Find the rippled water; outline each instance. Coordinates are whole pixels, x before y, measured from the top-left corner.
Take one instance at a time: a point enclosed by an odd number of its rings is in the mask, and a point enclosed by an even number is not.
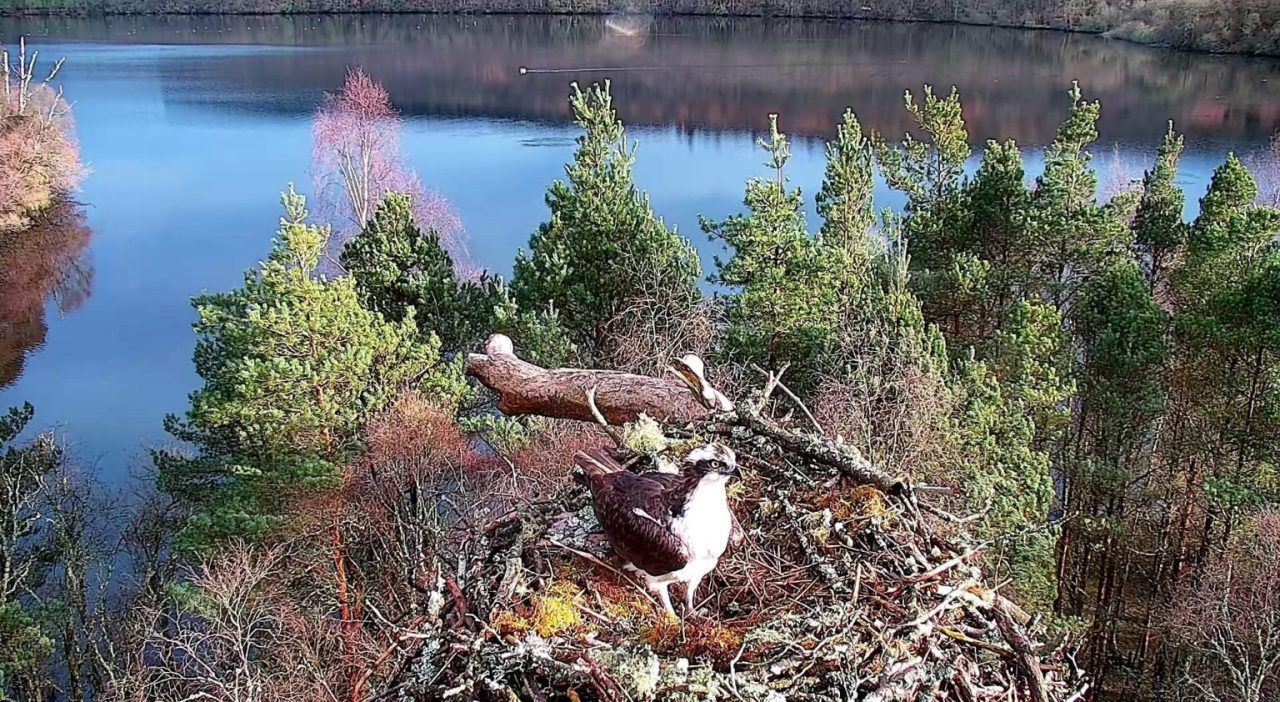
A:
[[[568,82],[612,79],[617,107],[639,143],[637,175],[657,210],[697,243],[708,265],[713,249],[696,227],[699,213],[718,217],[738,209],[744,180],[763,171],[753,140],[773,111],[797,138],[791,177],[811,196],[823,169],[821,143],[847,105],[870,127],[892,135],[907,129],[901,94],[925,83],[960,88],[974,141],[1012,137],[1028,148],[1029,171],[1067,108],[1065,93],[1072,79],[1104,104],[1098,157],[1105,173],[1141,173],[1170,118],[1188,135],[1182,182],[1195,199],[1226,152],[1257,149],[1280,124],[1280,64],[1273,60],[1187,54],[1062,33],[932,25],[757,20],[349,15],[321,17],[155,17],[0,19],[0,41],[12,44],[22,32],[48,56],[67,56],[63,82],[74,107],[84,157],[93,169],[81,192],[84,220],[69,215],[62,228],[42,233],[47,260],[31,265],[30,247],[1,247],[0,332],[0,407],[25,400],[35,403],[41,425],[61,425],[81,455],[112,478],[143,462],[146,447],[163,440],[161,416],[182,411],[197,380],[191,367],[190,296],[237,285],[243,272],[265,254],[279,214],[277,194],[291,180],[308,190],[309,116],[323,91],[337,88],[348,65],[360,65],[385,84],[407,118],[404,146],[426,183],[451,199],[463,217],[475,263],[506,274],[514,252],[545,217],[544,190],[570,156],[575,132],[566,123]],[[882,205],[901,202],[880,188]]]

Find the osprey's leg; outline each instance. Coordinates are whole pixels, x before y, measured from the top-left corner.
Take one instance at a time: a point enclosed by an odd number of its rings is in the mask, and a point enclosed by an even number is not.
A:
[[[694,606],[696,592],[703,576],[699,576],[686,583],[685,612],[686,617],[692,614],[696,614]]]
[[[650,587],[653,592],[658,595],[666,611],[674,617],[675,613],[670,599],[669,590],[669,583],[663,582],[661,583],[652,583]]]

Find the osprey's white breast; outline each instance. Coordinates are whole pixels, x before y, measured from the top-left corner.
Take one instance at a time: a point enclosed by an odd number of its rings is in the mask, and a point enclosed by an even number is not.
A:
[[[732,517],[727,504],[725,475],[713,474],[705,475],[688,497],[682,514],[671,521],[670,530],[681,542],[689,559],[686,569],[709,571],[726,549],[732,527]],[[690,569],[697,561],[699,566]]]

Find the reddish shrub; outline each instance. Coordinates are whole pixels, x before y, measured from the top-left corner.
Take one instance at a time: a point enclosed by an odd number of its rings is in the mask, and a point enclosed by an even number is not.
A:
[[[43,82],[33,82],[31,74],[34,68],[27,68],[26,49],[23,43],[16,58],[22,67],[15,72],[5,51],[0,62],[6,69],[0,74],[0,216],[0,233],[19,230],[30,226],[36,213],[49,207],[58,199],[72,192],[84,176],[69,107],[59,92],[50,86],[49,81],[57,71],[57,66]]]
[[[1207,568],[1198,581],[1182,595],[1172,617],[1173,629],[1189,649],[1191,658],[1185,682],[1199,699],[1259,702],[1280,697],[1280,510],[1265,510],[1257,517],[1255,530],[1237,541],[1218,562]]]
[[[402,121],[383,86],[357,67],[349,71],[341,91],[325,94],[313,120],[313,174],[320,215],[330,221],[336,232],[332,245],[339,247],[372,217],[378,204],[388,191],[404,193],[411,198],[418,227],[434,230],[460,270],[466,270],[468,258],[460,218],[446,199],[424,186],[416,173],[405,164],[400,143]]]

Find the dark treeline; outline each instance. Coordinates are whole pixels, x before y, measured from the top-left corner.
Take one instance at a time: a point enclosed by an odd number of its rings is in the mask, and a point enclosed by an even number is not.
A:
[[[765,168],[746,184],[743,211],[702,225],[727,251],[708,267],[724,292],[708,299],[698,288],[703,269],[688,239],[664,224],[632,181],[633,150],[605,85],[573,90],[569,106],[582,132],[565,178],[547,190],[548,219],[535,228],[509,282],[463,272],[430,192],[410,191],[395,138],[400,122],[381,86],[357,70],[317,113],[317,163],[327,164],[323,226],[291,188],[269,257],[234,290],[196,297],[195,366],[202,382],[184,416],[165,420],[183,446],[153,452],[159,499],[99,530],[93,490],[63,478],[66,458],[50,440],[15,441],[32,411],[17,409],[0,426],[5,501],[0,508],[0,693],[15,699],[185,700],[550,699],[567,688],[519,666],[592,641],[602,621],[636,639],[593,664],[591,675],[637,699],[733,689],[741,699],[772,699],[769,686],[737,688],[735,665],[801,692],[855,689],[842,660],[861,660],[855,646],[818,666],[803,663],[805,633],[808,601],[848,600],[812,572],[844,552],[842,530],[895,518],[873,489],[840,483],[734,496],[746,528],[768,545],[776,523],[791,524],[800,539],[718,573],[710,626],[695,625],[688,640],[654,622],[633,590],[556,559],[547,580],[529,577],[518,539],[496,583],[481,576],[497,534],[571,494],[567,456],[607,438],[579,424],[502,417],[462,374],[461,359],[494,330],[511,335],[521,356],[539,363],[661,373],[667,358],[693,350],[731,394],[747,393],[762,369],[779,369],[821,430],[916,484],[928,484],[939,527],[979,540],[978,566],[1088,673],[1092,699],[1268,700],[1280,693],[1280,539],[1275,508],[1280,497],[1280,227],[1274,159],[1256,162],[1268,188],[1234,155],[1226,156],[1190,223],[1175,176],[1184,141],[1171,126],[1144,177],[1103,190],[1089,156],[1102,108],[1072,88],[1040,174],[1027,174],[1016,142],[987,142],[977,172],[965,174],[971,138],[958,94],[908,94],[909,135],[874,134],[847,111],[830,138],[815,230],[804,217],[806,195],[789,184],[786,115],[774,116],[761,146]],[[625,427],[620,441],[639,454],[666,440],[643,420]],[[871,196],[877,175],[908,198],[903,213],[879,213]],[[462,629],[512,646],[507,657],[457,644]],[[133,567],[116,593],[93,595],[122,553]],[[886,585],[869,571],[864,598]],[[939,635],[975,641],[959,624]],[[341,275],[319,274],[331,252]],[[934,698],[970,699],[945,687]]]
[[[56,13],[160,14],[170,13],[231,14],[390,12],[602,14],[637,13],[930,21],[1056,29],[1094,33],[1109,33],[1132,41],[1208,51],[1274,54],[1280,51],[1280,10],[1267,0],[1238,0],[1210,4],[1195,0],[952,0],[869,1],[852,3],[833,0],[656,0],[639,4],[614,0],[556,0],[548,3],[525,0],[365,0],[356,5],[344,0],[143,0],[12,0],[6,8],[9,12]]]

